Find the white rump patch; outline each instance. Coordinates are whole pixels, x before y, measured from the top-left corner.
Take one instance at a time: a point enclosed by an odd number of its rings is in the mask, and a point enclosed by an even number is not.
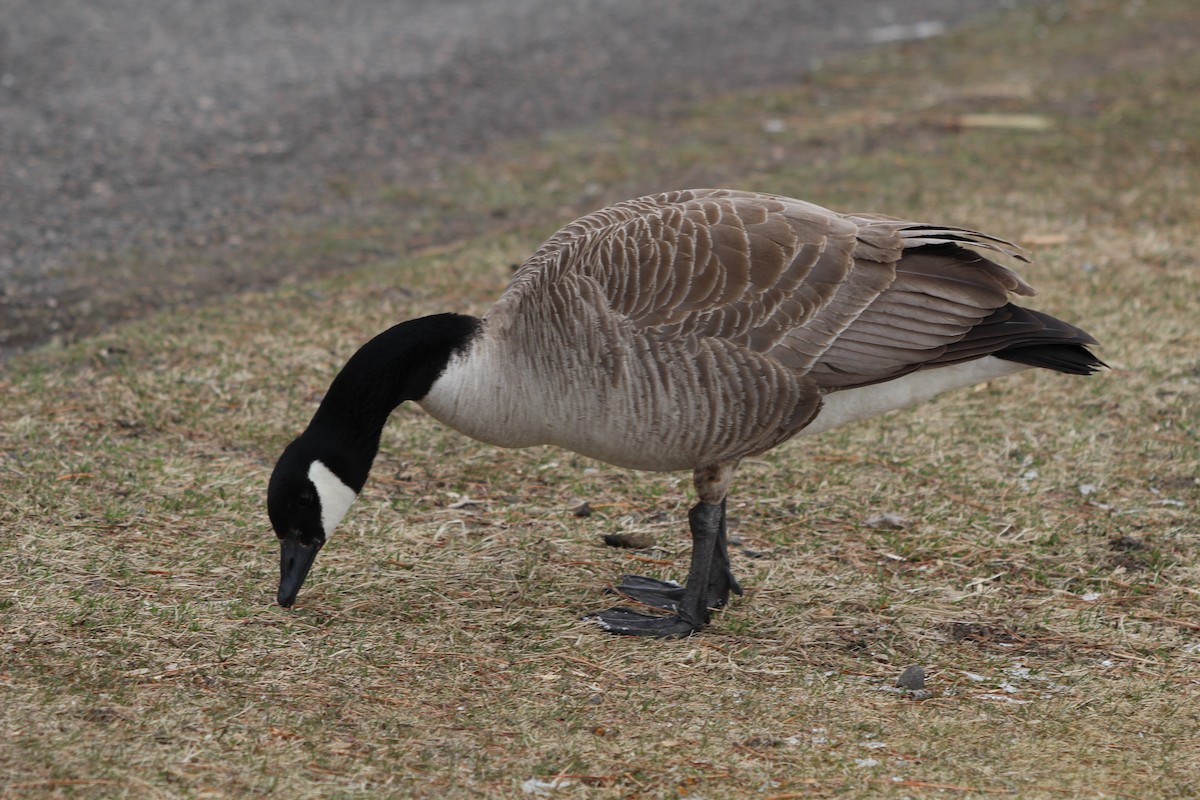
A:
[[[313,460],[307,475],[316,489],[321,507],[321,523],[326,540],[343,518],[358,495],[319,460]]]
[[[832,392],[824,397],[822,407],[816,418],[801,431],[800,436],[823,432],[851,422],[869,418],[927,400],[946,391],[971,385],[1029,369],[1027,365],[988,356],[963,363],[914,372],[888,381],[863,387]]]

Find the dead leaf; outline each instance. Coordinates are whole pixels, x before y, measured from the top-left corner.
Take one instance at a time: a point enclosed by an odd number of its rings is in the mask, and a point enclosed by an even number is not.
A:
[[[969,128],[1006,129],[1010,130],[1037,131],[1051,130],[1054,126],[1053,120],[1042,115],[1024,114],[979,113],[958,115],[951,122],[952,127]]]
[[[604,543],[610,547],[614,547],[632,549],[646,549],[654,546],[654,540],[650,535],[642,533],[632,533],[628,534],[610,534],[603,537]]]

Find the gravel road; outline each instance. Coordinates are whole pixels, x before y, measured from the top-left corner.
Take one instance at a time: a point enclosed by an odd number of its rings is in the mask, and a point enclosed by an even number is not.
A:
[[[420,174],[443,159],[467,157],[499,141],[623,113],[653,115],[716,90],[762,86],[794,79],[833,52],[890,40],[928,36],[999,5],[993,0],[652,0],[271,0],[163,0],[0,0],[0,356],[145,310],[129,297],[156,295],[115,270],[113,254],[228,241],[282,220],[315,219],[347,211],[329,180],[374,174],[397,180]],[[209,273],[188,278],[190,296],[207,296],[247,286],[247,277]],[[182,279],[163,273],[164,284]]]

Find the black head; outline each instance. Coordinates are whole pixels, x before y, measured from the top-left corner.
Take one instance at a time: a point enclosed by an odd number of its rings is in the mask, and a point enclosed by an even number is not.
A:
[[[268,513],[281,546],[281,577],[277,601],[284,606],[291,606],[316,556],[365,483],[380,442],[381,432],[390,414],[401,402],[424,398],[455,352],[467,347],[480,328],[480,320],[464,315],[441,314],[396,324],[360,347],[335,378],[305,432],[285,449],[277,463],[268,487]]]
[[[315,452],[309,441],[302,437],[292,442],[284,451],[272,474],[268,488],[268,513],[281,548],[280,577],[277,600],[281,606],[291,607],[318,553],[357,495]]]

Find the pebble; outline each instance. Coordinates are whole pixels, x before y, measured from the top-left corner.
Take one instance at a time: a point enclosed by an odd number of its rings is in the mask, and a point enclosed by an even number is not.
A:
[[[895,685],[900,688],[912,691],[924,690],[926,674],[924,668],[919,665],[916,664],[906,667],[897,679]]]

